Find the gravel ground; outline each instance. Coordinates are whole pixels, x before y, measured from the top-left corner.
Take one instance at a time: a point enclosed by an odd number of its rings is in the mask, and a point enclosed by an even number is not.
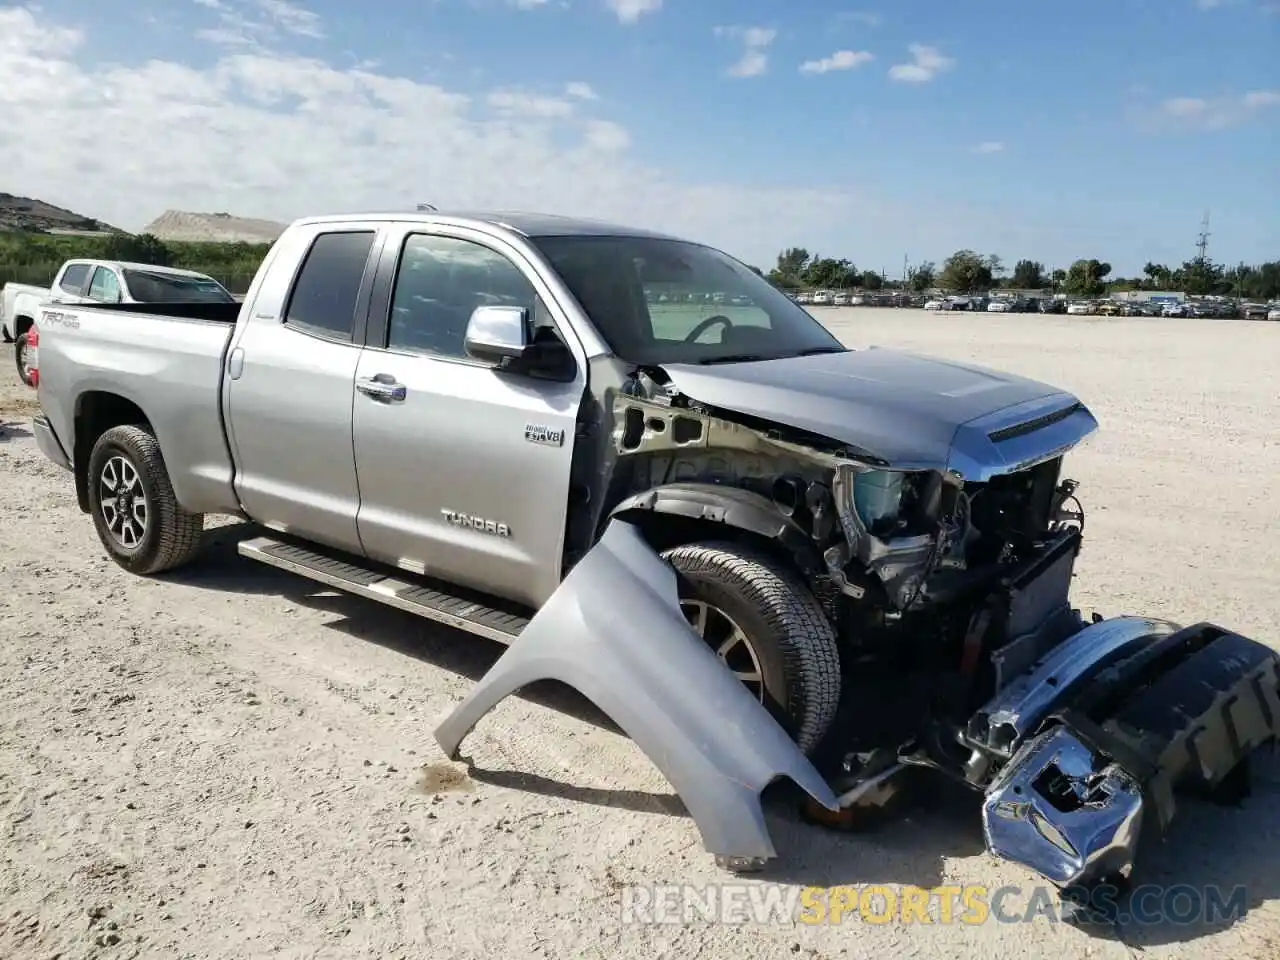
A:
[[[159,957],[736,957],[1084,957],[1173,956],[1271,960],[1280,954],[1279,767],[1263,763],[1253,797],[1241,811],[1189,806],[1171,840],[1144,861],[1148,881],[1248,886],[1249,913],[1234,925],[1134,926],[1090,933],[1043,918],[1030,924],[801,926],[748,924],[622,925],[619,910],[627,884],[722,881],[666,783],[639,750],[576,696],[558,689],[506,700],[463,745],[475,766],[445,765],[429,731],[502,649],[237,558],[238,523],[210,530],[205,557],[183,573],[149,581],[130,576],[104,558],[88,518],[77,512],[70,477],[42,459],[28,431],[33,397],[17,383],[8,347],[0,363],[0,836],[0,958]],[[1081,394],[1102,420],[1102,432],[1070,460],[1088,511],[1089,543],[1079,565],[1077,601],[1085,611],[1149,613],[1188,622],[1208,617],[1271,642],[1280,641],[1280,521],[1277,507],[1280,325],[1200,321],[940,315],[852,308],[823,316],[846,341],[896,345],[1045,378]],[[1034,876],[983,854],[974,801],[939,795],[905,819],[865,837],[839,836],[803,826],[785,807],[769,814],[782,861],[767,880],[783,884],[1035,884]]]

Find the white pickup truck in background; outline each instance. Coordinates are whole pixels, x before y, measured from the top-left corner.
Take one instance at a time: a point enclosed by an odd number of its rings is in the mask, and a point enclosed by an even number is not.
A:
[[[231,302],[235,299],[220,283],[205,274],[177,268],[119,261],[72,259],[62,265],[49,288],[7,282],[0,292],[0,324],[5,342],[15,342],[14,355],[19,376],[26,385],[32,385],[30,371],[35,366],[28,350],[27,334],[43,303],[92,303]]]

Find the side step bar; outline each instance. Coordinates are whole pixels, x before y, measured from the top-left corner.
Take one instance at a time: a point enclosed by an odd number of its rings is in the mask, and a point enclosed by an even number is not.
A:
[[[240,555],[307,578],[345,592],[382,603],[427,619],[505,644],[510,644],[530,621],[528,617],[489,605],[499,601],[478,599],[480,595],[442,584],[443,589],[399,579],[352,562],[269,537],[260,537],[239,542],[238,549]]]

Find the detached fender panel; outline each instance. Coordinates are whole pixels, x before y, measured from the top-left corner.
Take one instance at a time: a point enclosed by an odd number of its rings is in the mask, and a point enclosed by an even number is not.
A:
[[[790,778],[820,804],[834,810],[838,804],[831,789],[780,726],[689,627],[679,608],[675,572],[652,550],[632,524],[615,520],[493,667],[434,733],[447,756],[456,758],[459,745],[476,723],[505,697],[538,680],[555,679],[573,686],[600,708],[646,753],[675,789],[694,820],[707,850],[718,857],[766,860],[775,856],[760,802],[760,792],[775,779]]]
[[[778,542],[810,573],[825,571],[825,565],[818,549],[806,531],[790,518],[783,515],[771,500],[750,490],[708,483],[672,483],[631,496],[620,502],[611,512],[611,518],[625,520],[630,514],[641,513],[665,514],[720,523]]]

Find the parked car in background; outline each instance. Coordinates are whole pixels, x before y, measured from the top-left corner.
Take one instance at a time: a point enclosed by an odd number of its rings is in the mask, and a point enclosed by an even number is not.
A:
[[[62,265],[49,288],[6,284],[0,298],[4,311],[5,339],[15,342],[15,362],[19,376],[26,385],[32,385],[27,334],[43,303],[176,303],[235,302],[233,295],[214,279],[202,273],[177,268],[119,261],[72,259]]]
[[[834,306],[847,306],[851,304],[851,298],[849,294],[845,293],[838,293],[831,299]]]
[[[1067,305],[1066,300],[1056,297],[1053,298],[1041,300],[1039,304],[1039,312],[1047,314],[1065,314]]]
[[[1078,316],[1091,315],[1094,311],[1094,306],[1092,302],[1084,300],[1069,301],[1066,307],[1066,315]]]
[[[1186,305],[1180,302],[1172,302],[1164,304],[1161,311],[1161,316],[1171,318],[1185,317],[1189,315]]]
[[[1117,302],[1113,300],[1103,300],[1095,305],[1095,314],[1099,316],[1110,317],[1120,316],[1121,312],[1121,305]]]
[[[946,300],[938,298],[933,298],[926,300],[922,305],[922,309],[930,311],[939,311],[947,309]]]
[[[1266,318],[1269,321],[1280,321],[1280,302],[1274,302],[1269,305],[1269,309]]]

